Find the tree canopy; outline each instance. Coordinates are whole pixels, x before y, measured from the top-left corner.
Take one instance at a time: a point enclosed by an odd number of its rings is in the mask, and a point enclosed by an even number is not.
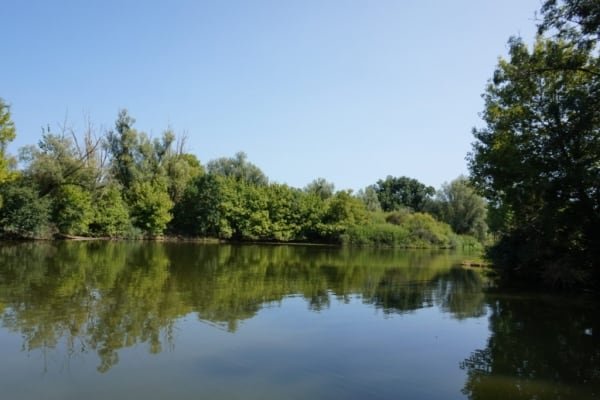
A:
[[[392,211],[400,209],[404,207],[416,211],[424,211],[428,201],[435,193],[435,189],[422,183],[415,179],[404,176],[400,177],[387,176],[385,180],[378,180],[375,188],[381,207],[385,211]]]
[[[493,213],[500,213],[502,224],[498,228],[501,238],[490,254],[497,264],[503,266],[510,279],[564,286],[587,284],[600,278],[596,264],[600,254],[600,123],[600,74],[591,71],[599,71],[599,59],[588,49],[570,41],[546,39],[539,37],[531,50],[520,38],[510,39],[509,59],[501,59],[484,94],[485,108],[482,115],[486,127],[474,130],[475,142],[468,162],[474,181],[489,200]]]
[[[9,168],[9,160],[7,159],[6,150],[8,143],[15,139],[16,133],[14,122],[12,121],[9,107],[1,97],[0,100],[0,183],[5,181],[10,177]]]

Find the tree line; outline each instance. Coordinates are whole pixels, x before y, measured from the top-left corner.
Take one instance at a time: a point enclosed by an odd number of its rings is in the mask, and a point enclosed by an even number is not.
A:
[[[80,236],[122,238],[157,237],[165,235],[247,241],[346,243],[412,247],[453,247],[466,243],[473,245],[486,237],[485,203],[470,186],[466,178],[461,177],[437,190],[414,179],[389,176],[356,193],[349,190],[336,191],[333,184],[321,177],[301,189],[273,182],[241,152],[230,158],[220,158],[203,165],[196,156],[185,151],[185,140],[167,129],[157,139],[135,129],[135,119],[125,110],[121,110],[112,129],[98,137],[91,127],[79,134],[63,126],[58,133],[46,127],[38,144],[19,149],[18,162],[5,153],[6,144],[15,137],[15,127],[11,120],[9,106],[4,101],[0,105],[1,158],[0,181],[0,232],[4,238],[33,238],[57,236]]]

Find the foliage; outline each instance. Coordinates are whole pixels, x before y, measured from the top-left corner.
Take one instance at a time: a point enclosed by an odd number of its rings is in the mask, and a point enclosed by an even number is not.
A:
[[[168,192],[171,199],[175,204],[181,200],[186,189],[193,179],[204,174],[204,169],[200,162],[195,155],[186,153],[181,153],[179,154],[169,154],[165,161],[165,167],[168,184]]]
[[[106,139],[106,147],[112,157],[112,173],[116,180],[127,190],[132,186],[136,176],[134,154],[137,143],[137,132],[133,128],[135,121],[128,113],[125,109],[119,111],[118,117],[115,123],[115,129],[108,132]]]
[[[0,184],[4,182],[10,178],[9,164],[9,160],[7,159],[6,150],[8,143],[15,139],[16,133],[14,122],[11,120],[10,107],[0,97]]]
[[[409,178],[404,176],[400,177],[387,176],[385,180],[379,180],[376,185],[375,190],[377,194],[381,207],[385,211],[393,211],[405,207],[409,208],[414,211],[424,211],[428,201],[434,195],[435,191],[434,187],[427,186],[415,179]]]
[[[255,241],[340,243],[363,242],[423,247],[432,246],[447,247],[450,240],[437,234],[430,220],[412,212],[428,203],[433,189],[407,177],[386,179],[368,187],[356,196],[349,190],[334,192],[334,185],[322,178],[316,179],[302,190],[278,183],[269,183],[265,175],[240,152],[232,158],[222,158],[207,163],[207,174],[196,156],[183,152],[184,139],[177,140],[173,132],[166,129],[158,139],[134,128],[135,121],[126,110],[120,110],[114,128],[98,140],[89,127],[80,141],[72,129],[65,127],[57,134],[45,129],[38,145],[21,148],[23,182],[32,185],[25,198],[38,198],[50,209],[46,219],[38,222],[48,232],[56,232],[65,235],[138,238],[160,236],[164,234],[242,241]],[[398,214],[383,214],[379,196],[385,198],[387,207],[403,213],[413,223],[399,228],[389,224]],[[7,228],[6,235],[37,236],[33,224],[22,223],[23,228]],[[369,240],[356,239],[362,231],[368,232]]]
[[[173,155],[172,146],[175,140],[175,135],[170,131],[165,131],[160,139],[151,140],[149,136],[142,132],[137,132],[133,127],[135,121],[126,110],[121,110],[115,125],[115,130],[108,133],[107,138],[107,148],[111,157],[113,176],[124,189],[125,197],[132,219],[133,225],[149,236],[161,236],[165,230],[172,217],[171,212],[173,201],[179,199],[184,188],[193,177],[201,173],[201,165],[193,158],[181,154]]]
[[[341,239],[344,244],[364,246],[409,248],[460,248],[474,250],[481,250],[481,244],[474,238],[468,235],[458,235],[454,233],[448,224],[435,220],[431,215],[424,213],[413,213],[407,210],[403,210],[386,214],[385,221],[351,226],[342,234]]]
[[[377,194],[376,185],[370,185],[365,188],[358,191],[357,196],[360,200],[362,200],[366,207],[368,211],[373,212],[377,212],[382,210],[382,208]]]
[[[133,225],[139,228],[144,232],[151,236],[159,236],[163,233],[172,217],[170,211],[173,204],[168,194],[166,186],[156,182],[148,181],[136,182],[132,188],[131,195],[132,199],[130,209]]]
[[[255,165],[247,161],[247,155],[243,152],[237,152],[233,158],[224,157],[211,161],[207,164],[207,169],[209,173],[219,175],[226,177],[230,177],[236,180],[263,186],[268,184],[268,179],[260,169]]]
[[[489,201],[495,217],[500,240],[490,253],[496,264],[505,268],[505,277],[509,280],[566,287],[600,283],[600,274],[596,264],[600,256],[600,192],[599,187],[600,139],[600,74],[588,71],[599,71],[600,61],[587,50],[572,43],[538,38],[531,52],[521,39],[510,39],[510,59],[501,60],[484,94],[485,108],[482,116],[486,124],[483,129],[474,130],[476,141],[469,159],[469,166],[475,183]]]
[[[295,241],[300,240],[303,228],[310,220],[310,215],[312,211],[307,212],[303,207],[303,197],[307,197],[301,191],[292,188],[286,185],[276,184],[270,184],[267,190],[267,209],[270,229],[269,240],[282,241]]]
[[[3,199],[3,203],[0,209],[0,228],[3,236],[7,237],[26,238],[35,238],[46,237],[50,232],[49,224],[50,214],[50,201],[46,198],[40,198],[34,185],[24,179],[20,178],[9,182],[6,182],[0,186],[0,193]]]
[[[321,198],[321,200],[326,200],[331,197],[332,197],[335,191],[335,186],[332,182],[328,182],[325,178],[317,178],[307,185],[304,189],[305,192],[314,194]]]
[[[72,235],[85,235],[89,233],[89,226],[92,221],[94,213],[92,202],[91,194],[78,186],[72,185],[63,185],[57,191],[52,202],[52,220],[56,226],[60,233]]]
[[[461,176],[449,183],[445,183],[436,195],[435,208],[434,215],[451,226],[454,232],[458,234],[476,236],[480,241],[484,242],[487,232],[487,227],[486,218],[487,210],[485,200],[476,193],[467,178]]]
[[[171,229],[190,236],[198,236],[228,238],[231,237],[231,231],[226,222],[222,217],[220,206],[222,195],[222,182],[223,178],[215,175],[208,174],[196,177],[187,187],[180,202],[176,203],[173,211],[174,217],[171,225]]]
[[[93,179],[91,173],[86,168],[79,156],[71,138],[61,134],[54,134],[50,132],[45,132],[42,137],[37,146],[28,146],[21,149],[20,154],[21,161],[25,163],[24,173],[39,187],[42,195],[47,195],[59,190],[62,185],[67,185],[71,184],[80,185],[91,187]]]
[[[121,194],[121,188],[115,183],[111,183],[100,190],[94,202],[94,213],[92,221],[90,224],[90,233],[96,236],[113,237],[123,237],[128,236],[132,229],[129,212],[126,204]]]
[[[541,9],[543,19],[541,23],[538,27],[540,35],[552,29],[556,29],[559,38],[566,39],[584,48],[592,48],[600,37],[600,3],[596,0],[564,0],[559,2],[558,0],[545,0]]]

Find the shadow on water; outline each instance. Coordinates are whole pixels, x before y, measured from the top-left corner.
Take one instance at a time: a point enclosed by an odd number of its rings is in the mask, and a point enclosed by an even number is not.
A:
[[[600,325],[596,301],[591,301],[535,295],[509,295],[489,294],[486,300],[490,310],[489,321],[491,334],[485,348],[476,350],[459,365],[467,372],[467,381],[462,392],[472,399],[589,399],[600,398]]]
[[[147,344],[151,354],[173,345],[173,326],[177,319],[193,312],[200,320],[234,333],[240,321],[252,318],[266,305],[279,303],[289,296],[305,298],[309,310],[319,311],[328,307],[333,300],[347,302],[353,296],[360,296],[362,302],[383,310],[385,314],[410,313],[425,307],[437,306],[458,318],[483,315],[485,311],[481,276],[474,271],[452,267],[458,259],[452,253],[429,251],[385,251],[293,246],[242,246],[165,243],[62,242],[58,243],[28,243],[0,247],[0,310],[3,326],[22,335],[24,350],[55,348],[59,342],[67,343],[67,353],[96,352],[100,359],[99,372],[106,372],[119,361],[119,350],[140,343]]]

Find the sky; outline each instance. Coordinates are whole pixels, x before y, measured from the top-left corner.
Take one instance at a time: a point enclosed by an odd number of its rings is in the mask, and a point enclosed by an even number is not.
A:
[[[507,40],[516,34],[531,43],[535,35],[535,11],[540,8],[541,0],[360,0],[223,0],[219,1],[51,0],[2,0],[0,8],[0,97],[10,104],[18,136],[8,149],[14,155],[21,146],[37,143],[45,125],[57,132],[65,120],[76,132],[83,132],[88,118],[99,133],[112,128],[119,109],[126,108],[136,120],[135,128],[157,137],[167,128],[187,137],[187,150],[205,162],[242,151],[273,181],[301,187],[320,176],[334,183],[337,189],[360,189],[390,175],[408,176],[435,187],[468,172],[465,157],[471,148],[473,127],[484,126],[478,115],[483,109],[482,94],[499,58],[507,53]]]

